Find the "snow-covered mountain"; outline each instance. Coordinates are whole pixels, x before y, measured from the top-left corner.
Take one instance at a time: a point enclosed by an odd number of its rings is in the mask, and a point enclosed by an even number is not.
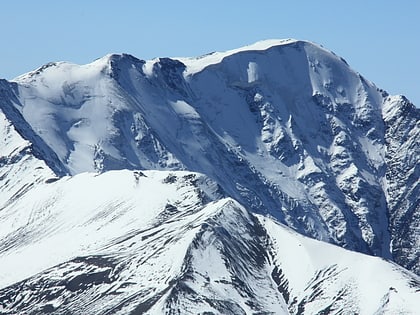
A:
[[[363,314],[413,312],[419,309],[420,272],[419,111],[405,97],[389,95],[351,69],[343,59],[312,43],[294,40],[266,41],[224,53],[214,53],[196,58],[162,58],[144,61],[129,55],[109,55],[83,66],[61,62],[48,64],[11,82],[0,80],[0,170],[0,276],[0,309],[3,313],[106,314],[151,313],[214,314],[329,314],[358,313]]]

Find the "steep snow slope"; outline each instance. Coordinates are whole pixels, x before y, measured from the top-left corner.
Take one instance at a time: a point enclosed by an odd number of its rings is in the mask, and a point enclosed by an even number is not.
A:
[[[2,244],[0,254],[0,313],[7,314],[19,313],[32,314],[166,314],[171,313],[194,314],[313,314],[319,312],[338,314],[351,310],[359,314],[388,313],[414,314],[419,306],[420,279],[402,268],[379,259],[352,252],[304,237],[266,217],[256,217],[231,198],[224,198],[219,188],[214,182],[199,174],[187,172],[139,171],[111,171],[100,175],[87,173],[61,179],[52,183],[39,184],[1,212],[0,225]]]
[[[16,129],[15,125],[19,125],[19,119],[18,114],[14,116],[14,121],[12,122],[6,117],[5,112],[9,109],[5,106],[1,106],[0,109],[0,202],[0,211],[17,200],[33,187],[38,184],[55,177],[55,175],[46,164],[44,160],[37,158],[40,154],[36,154],[38,149],[20,135]],[[0,90],[4,82],[0,82]]]
[[[289,301],[290,313],[315,314],[401,314],[405,312],[418,312],[419,284],[419,277],[406,271],[397,265],[388,263],[378,258],[364,255],[342,249],[335,246],[307,238],[279,225],[268,218],[259,216],[260,221],[270,237],[273,259],[272,263],[274,267],[272,275],[277,281],[280,289],[287,289],[286,297]],[[409,296],[408,300],[404,296]]]
[[[106,311],[106,300],[114,307],[120,307],[122,313],[126,314],[126,307],[132,308],[140,303],[140,296],[145,301],[167,287],[169,280],[173,281],[181,270],[185,251],[206,213],[205,207],[207,202],[219,196],[218,187],[203,177],[193,173],[168,173],[119,171],[106,173],[99,176],[92,174],[81,174],[73,178],[65,177],[58,181],[37,186],[16,202],[1,212],[1,237],[2,241],[0,261],[1,270],[0,287],[4,288],[29,277],[35,277],[36,286],[41,285],[37,291],[30,294],[25,290],[16,289],[16,285],[3,291],[0,299],[4,313],[40,312],[60,306],[63,302],[62,312],[87,313],[78,309],[85,293],[80,293],[94,285],[106,285],[96,292],[97,287],[90,288],[95,292],[87,292],[93,302],[102,294],[107,295],[94,307],[91,302],[83,306],[91,308],[90,314]],[[44,300],[39,304],[35,303],[41,295]],[[42,279],[36,278],[46,272]],[[129,302],[130,297],[135,301]]]
[[[220,64],[214,65],[190,78],[190,86],[196,96],[195,107],[210,127],[220,136],[232,138],[231,144],[239,156],[255,169],[258,185],[246,184],[244,179],[236,181],[245,186],[242,192],[253,209],[260,209],[259,198],[276,218],[283,218],[291,226],[297,230],[321,239],[330,239],[346,247],[388,257],[389,239],[386,229],[387,224],[385,198],[380,185],[384,170],[383,124],[380,111],[381,97],[374,87],[348,68],[344,61],[324,50],[309,43],[296,42],[283,46],[275,46],[263,52],[247,51],[224,58]],[[265,187],[264,192],[269,191],[274,200],[267,200],[267,194],[257,193],[262,183]]]
[[[52,63],[16,79],[13,88],[9,87],[1,94],[18,112],[30,126],[33,138],[41,139],[48,157],[56,156],[54,172],[77,174],[86,171],[105,171],[115,169],[191,170],[206,174],[221,185],[226,193],[254,212],[271,215],[300,233],[354,250],[393,259],[409,269],[418,270],[418,223],[413,223],[406,234],[404,224],[418,216],[418,164],[411,158],[412,180],[393,176],[391,164],[394,155],[388,146],[418,149],[418,133],[412,131],[418,118],[400,127],[409,137],[392,138],[389,125],[385,121],[387,111],[397,113],[392,121],[401,119],[398,111],[385,110],[386,94],[351,69],[343,59],[312,43],[293,40],[267,41],[225,53],[216,53],[196,58],[140,60],[128,55],[108,55],[88,65],[81,66],[65,63]],[[390,188],[395,186],[410,192],[410,204],[403,208],[393,205]],[[399,161],[409,154],[401,151]],[[398,108],[398,100],[389,106]],[[5,115],[14,123],[8,110]],[[402,239],[410,233],[409,241]]]

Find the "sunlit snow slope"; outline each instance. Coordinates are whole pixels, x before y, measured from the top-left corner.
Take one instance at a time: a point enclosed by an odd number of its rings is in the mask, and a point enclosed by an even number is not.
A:
[[[83,66],[63,62],[51,63],[9,82],[0,79],[0,271],[0,304],[4,313],[87,313],[83,305],[92,305],[91,314],[163,313],[178,310],[183,314],[205,312],[225,314],[280,313],[304,314],[335,313],[348,309],[361,314],[409,312],[420,308],[415,298],[420,271],[419,110],[403,96],[390,96],[350,68],[342,58],[313,43],[293,40],[271,40],[223,53],[214,53],[195,58],[141,60],[129,55],[109,55]],[[306,238],[302,235],[341,246],[347,249],[391,260],[412,272],[374,257],[369,257]]]
[[[264,216],[256,217],[231,198],[225,198],[217,185],[202,175],[188,172],[140,171],[108,171],[100,175],[86,173],[38,185],[1,212],[0,225],[2,243],[0,249],[0,313],[5,314],[203,314],[307,314],[325,313],[334,314],[415,313],[419,306],[420,278],[400,267],[377,258],[345,250],[338,247],[304,237]]]

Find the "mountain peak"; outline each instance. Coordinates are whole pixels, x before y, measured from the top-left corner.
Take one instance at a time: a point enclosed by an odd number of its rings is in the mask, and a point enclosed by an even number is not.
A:
[[[222,52],[213,52],[197,57],[190,57],[176,58],[187,65],[187,70],[186,74],[195,73],[199,72],[204,68],[210,65],[219,63],[225,58],[229,56],[244,52],[251,51],[264,51],[274,47],[303,42],[298,40],[292,39],[267,39],[248,45],[239,48],[226,51]]]
[[[226,59],[232,58],[237,55],[249,56],[250,60],[255,59],[257,55],[268,55],[272,52],[272,56],[277,51],[281,55],[287,47],[295,48],[297,53],[302,52],[310,62],[315,61],[319,58],[343,64],[346,68],[350,69],[348,64],[345,60],[334,53],[326,49],[322,46],[313,42],[304,40],[288,39],[268,39],[238,48],[222,52],[213,52],[197,57],[191,57],[175,58],[185,64],[187,68],[185,72],[186,77],[202,71],[206,67],[221,63]],[[290,53],[290,59],[297,59],[297,54],[295,53]],[[278,56],[279,59],[286,59],[289,57],[283,56]]]

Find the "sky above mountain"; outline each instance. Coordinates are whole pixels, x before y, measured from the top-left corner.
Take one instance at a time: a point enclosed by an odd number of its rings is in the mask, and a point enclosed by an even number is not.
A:
[[[420,106],[420,94],[418,74],[420,70],[420,41],[418,37],[417,16],[420,11],[420,1],[408,1],[403,4],[392,1],[370,2],[358,0],[338,5],[336,1],[326,0],[321,2],[307,1],[223,1],[219,0],[202,2],[188,0],[184,1],[62,1],[45,0],[41,2],[23,2],[9,1],[2,4],[0,18],[4,27],[0,52],[0,78],[11,79],[51,61],[68,61],[81,64],[88,63],[108,53],[129,53],[143,59],[158,57],[196,56],[213,51],[222,51],[250,44],[260,40],[274,38],[293,38],[309,40],[320,44],[346,59],[350,66],[380,87],[392,94],[405,94],[415,105]]]

